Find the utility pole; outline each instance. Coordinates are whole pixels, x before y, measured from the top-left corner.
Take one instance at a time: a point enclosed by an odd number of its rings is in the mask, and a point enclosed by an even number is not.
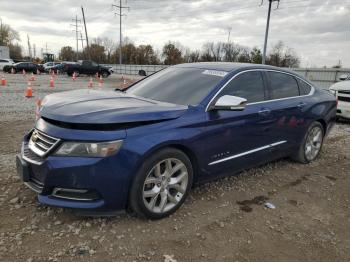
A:
[[[266,56],[267,46],[269,30],[270,22],[271,13],[272,5],[273,2],[278,2],[278,4],[277,8],[278,8],[280,0],[268,0],[269,2],[268,14],[267,19],[266,29],[265,36],[264,47],[262,60],[262,64],[265,64],[266,62]],[[264,0],[262,0],[261,5],[263,5]]]
[[[0,41],[0,45],[4,45],[3,32],[3,23],[1,17],[0,20],[0,38],[1,36]]]
[[[36,56],[36,46],[37,45],[33,44],[33,57],[35,60]]]
[[[228,30],[228,39],[227,43],[230,43],[230,39],[232,27],[229,27]]]
[[[119,38],[120,36],[119,47],[119,63],[121,66],[122,62],[122,17],[125,16],[126,16],[123,12],[124,9],[130,9],[129,7],[125,6],[122,5],[122,0],[119,0],[119,5],[112,4],[112,7],[119,9],[119,13],[115,13],[116,16],[117,14],[120,18],[120,31]]]
[[[82,13],[84,25],[85,31],[86,43],[87,47],[87,51],[89,60],[91,60],[90,50],[89,45],[89,41],[88,36],[86,23],[84,10],[82,5],[81,7]]]
[[[30,41],[29,36],[27,33],[27,38],[28,50],[30,61],[32,61],[32,55]]]
[[[80,35],[80,39],[78,39],[82,41],[81,42],[82,49],[84,52],[84,43],[82,42],[86,39],[83,39],[82,33],[83,32],[79,31]]]
[[[79,37],[78,32],[79,34],[78,26],[79,28],[78,23],[78,22],[81,23],[81,20],[78,20],[77,14],[75,19],[72,19],[73,22],[75,22],[75,24],[72,24],[70,25],[75,27],[74,31],[73,29],[72,31],[76,33],[76,60],[78,60],[78,56],[79,48],[78,46],[79,42]]]

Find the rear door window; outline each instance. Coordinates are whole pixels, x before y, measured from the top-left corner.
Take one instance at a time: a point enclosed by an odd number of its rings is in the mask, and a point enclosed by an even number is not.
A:
[[[279,99],[293,97],[299,96],[299,89],[298,84],[296,80],[293,76],[287,74],[275,72],[268,72],[269,79],[270,81],[271,99]]]
[[[248,103],[260,102],[265,100],[265,92],[264,83],[261,71],[253,71],[247,72],[239,75],[235,78],[225,87],[220,96],[228,95],[235,96],[247,99]]]

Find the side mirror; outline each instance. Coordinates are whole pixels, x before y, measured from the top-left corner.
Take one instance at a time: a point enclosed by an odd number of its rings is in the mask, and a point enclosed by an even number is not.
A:
[[[146,71],[144,70],[139,70],[138,75],[141,76],[145,76],[143,77],[147,76]]]
[[[247,100],[244,98],[233,96],[228,95],[224,95],[217,100],[213,108],[213,109],[220,110],[225,110],[240,111],[244,110],[247,104]]]

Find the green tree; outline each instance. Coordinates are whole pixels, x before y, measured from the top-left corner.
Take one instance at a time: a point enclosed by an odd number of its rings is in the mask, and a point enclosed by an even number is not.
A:
[[[11,44],[9,45],[10,57],[15,60],[21,60],[23,59],[22,52],[22,47],[17,43],[15,44]]]
[[[255,47],[251,50],[250,55],[250,57],[251,63],[260,64],[262,63],[262,54],[260,49],[256,47]]]
[[[63,46],[65,47],[62,47],[59,53],[59,59],[65,61],[73,61],[75,58],[75,52],[74,52],[72,47],[68,46]]]
[[[10,26],[1,22],[0,27],[0,46],[8,46],[12,44],[14,44],[15,41],[19,41],[20,39],[18,32],[10,27]]]
[[[169,42],[169,43],[164,45],[162,55],[164,59],[164,64],[169,65],[173,65],[178,64],[183,62],[182,53],[180,49],[176,47],[174,43]]]
[[[105,50],[104,46],[102,46],[98,44],[92,44],[89,46],[89,50],[91,59],[92,60],[98,63],[105,63],[106,61],[106,57]],[[84,53],[87,53],[87,51],[85,47],[84,49]]]
[[[151,45],[141,45],[136,48],[136,50],[135,63],[138,64],[147,64],[147,65],[160,63]]]

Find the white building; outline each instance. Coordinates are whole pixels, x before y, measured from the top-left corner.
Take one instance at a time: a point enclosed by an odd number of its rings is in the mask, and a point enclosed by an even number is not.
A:
[[[0,59],[8,59],[10,58],[9,51],[9,47],[5,46],[0,46]]]

